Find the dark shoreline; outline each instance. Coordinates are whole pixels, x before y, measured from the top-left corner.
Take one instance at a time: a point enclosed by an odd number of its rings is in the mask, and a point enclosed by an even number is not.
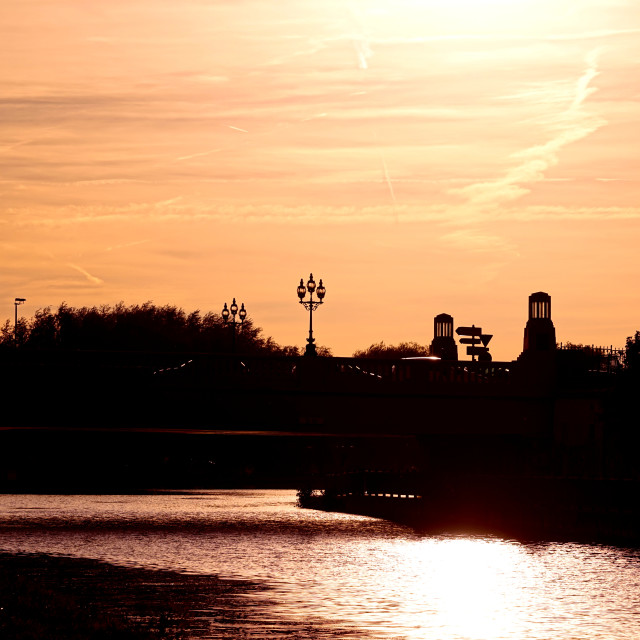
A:
[[[365,638],[367,633],[337,627],[318,621],[284,619],[270,613],[269,593],[266,586],[257,582],[221,579],[216,576],[186,574],[170,571],[122,567],[95,560],[38,554],[12,554],[0,552],[0,636],[5,640],[102,640],[112,639],[145,640],[153,638],[167,640],[186,640],[205,637],[226,640],[242,638],[330,639]]]

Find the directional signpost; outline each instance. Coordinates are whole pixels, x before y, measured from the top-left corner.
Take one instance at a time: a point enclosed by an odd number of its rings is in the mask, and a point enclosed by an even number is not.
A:
[[[470,327],[458,327],[456,330],[456,334],[463,336],[478,336],[478,337],[482,335],[482,329],[479,327],[475,327],[475,324]]]
[[[467,347],[467,354],[472,356],[473,361],[475,361],[476,357],[480,358],[489,354],[488,344],[494,335],[490,334],[483,334],[481,328],[474,325],[470,327],[458,327],[455,332],[460,336],[469,336],[467,337],[461,337],[459,341],[462,344],[471,345]],[[479,346],[481,344],[484,346]]]

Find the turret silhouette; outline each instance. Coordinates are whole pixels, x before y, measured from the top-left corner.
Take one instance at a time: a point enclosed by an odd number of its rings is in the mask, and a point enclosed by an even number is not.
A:
[[[527,323],[524,332],[523,353],[540,352],[550,352],[556,349],[556,339],[555,328],[551,319],[551,298],[546,292],[538,292],[529,295],[529,314]]]
[[[458,352],[457,345],[453,336],[453,317],[447,314],[443,313],[434,317],[434,337],[431,343],[431,348],[430,352],[432,356],[437,356],[445,360],[458,360]]]

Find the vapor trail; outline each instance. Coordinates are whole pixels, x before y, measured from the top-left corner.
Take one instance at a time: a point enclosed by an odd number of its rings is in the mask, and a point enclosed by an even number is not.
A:
[[[208,151],[196,153],[194,154],[178,157],[177,160],[180,161],[188,160],[193,158],[205,156],[222,151],[222,148],[217,148]]]
[[[67,266],[77,271],[86,277],[87,280],[93,284],[99,285],[104,284],[103,280],[99,278],[94,276],[84,269],[83,268],[71,263],[68,263]]]
[[[576,82],[572,101],[564,111],[556,114],[549,122],[557,133],[544,143],[523,150],[514,155],[520,162],[499,179],[473,184],[463,188],[451,190],[451,193],[462,195],[471,203],[482,206],[499,204],[517,199],[530,192],[522,183],[532,183],[544,180],[546,171],[559,163],[559,154],[563,147],[582,139],[608,123],[605,119],[584,109],[584,104],[588,98],[596,89],[590,86],[593,79],[599,75],[598,62],[599,48],[590,52],[585,59],[586,67]]]
[[[390,178],[387,166],[382,150],[380,150],[381,158],[383,166],[384,173],[385,179],[387,183],[391,197],[394,203],[396,203],[396,199],[392,182]]]

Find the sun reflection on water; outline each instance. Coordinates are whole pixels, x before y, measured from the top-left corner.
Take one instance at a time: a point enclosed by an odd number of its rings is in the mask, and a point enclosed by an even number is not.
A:
[[[502,638],[507,631],[517,625],[515,600],[517,596],[513,589],[513,577],[520,555],[517,545],[498,540],[465,538],[451,538],[434,540],[424,540],[412,545],[416,568],[415,590],[412,595],[417,606],[421,602],[426,604],[429,628],[440,627],[462,637],[487,638]]]

